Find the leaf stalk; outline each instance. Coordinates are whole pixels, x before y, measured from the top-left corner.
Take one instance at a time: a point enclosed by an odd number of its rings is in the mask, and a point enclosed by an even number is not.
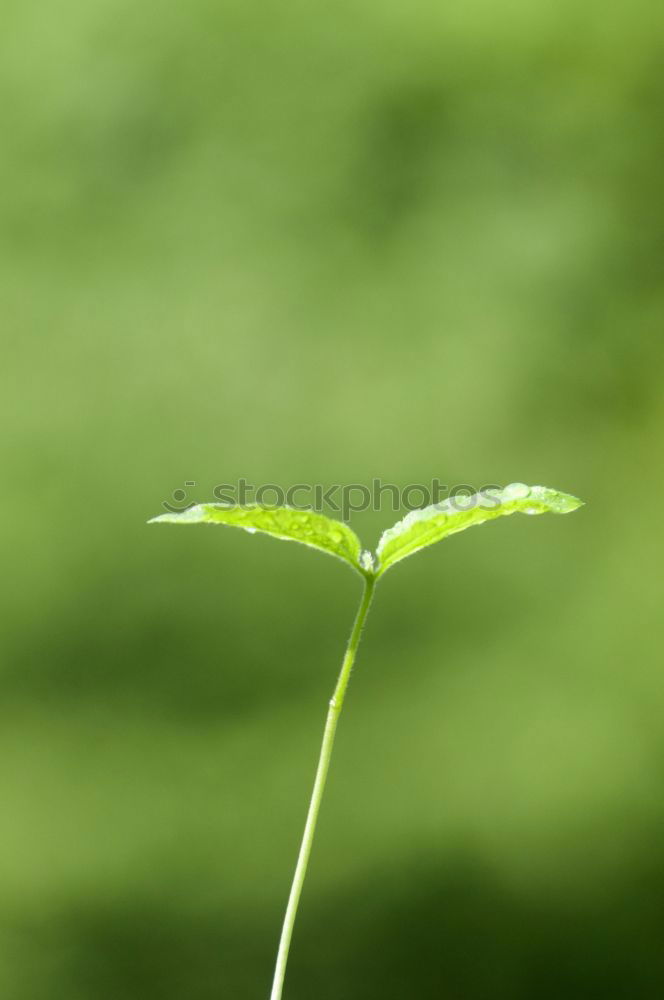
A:
[[[363,629],[373,597],[376,581],[374,574],[364,573],[364,589],[362,599],[355,620],[334,692],[330,700],[317,769],[300,848],[281,933],[270,1000],[281,1000],[292,934],[309,861],[319,813],[328,774],[338,722]]]

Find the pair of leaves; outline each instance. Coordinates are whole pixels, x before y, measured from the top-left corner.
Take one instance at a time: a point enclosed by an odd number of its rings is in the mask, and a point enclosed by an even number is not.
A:
[[[242,528],[250,533],[261,532],[286,540],[296,541],[341,558],[364,576],[378,577],[402,559],[454,533],[499,517],[519,512],[529,514],[568,513],[581,506],[582,502],[573,496],[540,486],[529,487],[516,482],[500,490],[488,490],[469,497],[457,497],[411,512],[382,534],[375,556],[362,548],[359,538],[346,524],[317,513],[285,507],[238,506],[215,503],[196,505],[183,512],[164,514],[154,518],[151,522],[186,524],[224,524]]]

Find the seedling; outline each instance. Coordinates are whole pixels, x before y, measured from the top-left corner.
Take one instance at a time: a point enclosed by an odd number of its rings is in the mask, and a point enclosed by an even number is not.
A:
[[[376,585],[386,571],[403,559],[455,533],[498,517],[520,512],[528,514],[556,513],[561,514],[573,511],[583,504],[578,498],[544,487],[515,483],[501,490],[485,491],[474,496],[449,500],[411,512],[382,534],[375,555],[363,549],[357,536],[346,524],[317,513],[285,507],[269,508],[258,506],[245,507],[215,503],[196,505],[183,512],[159,515],[152,522],[184,524],[223,524],[239,527],[250,533],[261,532],[281,539],[296,541],[338,557],[348,563],[363,579],[364,589],[334,692],[330,701],[312,794],[281,933],[270,1000],[281,1000],[287,962],[296,915],[309,860],[319,812],[328,773],[337,726],[364,624],[373,598]]]

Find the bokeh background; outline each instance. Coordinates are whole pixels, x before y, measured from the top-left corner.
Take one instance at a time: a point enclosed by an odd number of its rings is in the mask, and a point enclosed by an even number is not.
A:
[[[381,586],[352,683],[294,941],[286,992],[288,1000],[654,998],[664,995],[664,723],[662,534],[664,142],[663,9],[643,0],[612,6],[593,1],[416,3],[117,2],[38,4],[4,0],[0,40],[3,557],[2,671],[0,675],[0,991],[9,1000],[252,1000],[267,997],[280,924],[304,817],[324,716],[360,590],[345,565],[297,546],[232,531],[145,527],[187,480],[190,499],[208,499],[218,483],[362,482],[543,483],[581,495],[588,505],[569,518],[511,519],[456,537],[399,567]],[[352,525],[369,545],[395,517],[390,509],[356,514]]]

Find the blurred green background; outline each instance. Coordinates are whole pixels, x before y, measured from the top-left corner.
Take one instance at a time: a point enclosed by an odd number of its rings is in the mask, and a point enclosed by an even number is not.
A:
[[[402,566],[382,583],[352,683],[295,937],[286,990],[288,1000],[651,998],[664,996],[664,678],[662,672],[663,200],[664,10],[642,0],[612,7],[598,2],[311,3],[26,3],[4,0],[0,44],[0,241],[2,356],[4,605],[0,686],[0,993],[9,1000],[252,1000],[266,997],[326,708],[359,595],[359,583],[343,564],[293,545],[231,531],[144,526],[185,481],[197,481],[191,499],[208,499],[217,483],[371,482],[543,483],[578,494],[588,505],[570,518],[510,519],[453,539]],[[369,545],[396,516],[390,511],[357,513],[352,525]]]

